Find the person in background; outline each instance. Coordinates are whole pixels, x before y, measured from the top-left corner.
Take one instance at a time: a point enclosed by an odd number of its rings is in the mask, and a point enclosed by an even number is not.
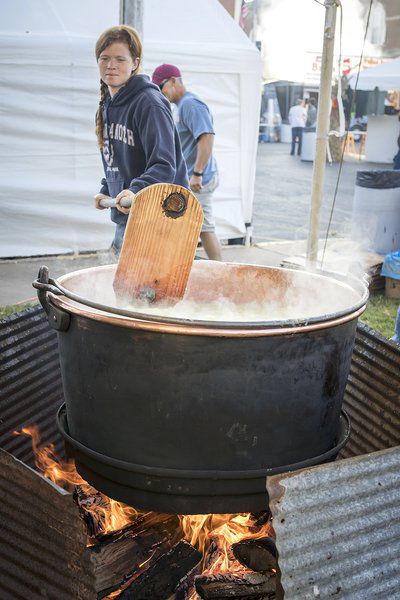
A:
[[[400,305],[398,308],[395,325],[395,330],[394,335],[391,339],[399,344],[400,344]]]
[[[295,153],[296,141],[298,141],[298,145],[297,154],[301,155],[302,139],[303,130],[306,124],[307,118],[307,112],[303,105],[303,101],[300,99],[298,99],[295,105],[290,108],[288,116],[289,122],[291,126],[291,134],[292,138],[291,149],[290,155],[294,155]]]
[[[212,208],[212,196],[219,183],[217,165],[212,153],[215,134],[213,124],[213,118],[207,105],[193,93],[189,92],[183,84],[181,72],[178,67],[170,64],[164,64],[157,67],[153,73],[152,78],[153,83],[158,85],[161,91],[167,99],[177,107],[177,128],[181,141],[183,154],[186,161],[189,177],[189,184],[191,189],[196,195],[203,209],[204,220],[200,237],[207,256],[212,260],[221,260],[221,249],[219,241],[215,233],[215,225]]]
[[[306,127],[314,127],[316,123],[317,119],[317,114],[316,101],[314,98],[310,98],[308,103],[307,110],[307,116]]]
[[[397,140],[398,150],[398,151],[394,157],[393,160],[393,169],[396,170],[400,170],[400,135]]]
[[[142,51],[142,44],[137,32],[130,26],[122,25],[109,28],[101,34],[96,44],[95,52],[100,74],[100,102],[96,117],[96,131],[105,174],[100,192],[95,197],[95,207],[101,209],[101,199],[112,197],[116,197],[116,208],[111,208],[111,219],[117,225],[112,246],[117,255],[120,253],[129,211],[119,204],[124,197],[133,201],[136,193],[148,186],[157,183],[173,183],[188,187],[188,179],[186,166],[182,153],[179,137],[174,124],[171,108],[169,103],[147,76],[139,74]]]

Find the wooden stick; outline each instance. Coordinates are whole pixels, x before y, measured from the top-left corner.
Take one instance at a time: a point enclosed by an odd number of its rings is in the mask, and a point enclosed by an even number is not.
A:
[[[323,194],[323,188],[326,159],[326,151],[328,140],[329,121],[331,96],[333,60],[337,5],[335,0],[325,0],[325,20],[320,82],[316,134],[316,149],[313,170],[311,204],[310,218],[307,247],[307,265],[315,268],[318,254],[318,243],[321,207]]]

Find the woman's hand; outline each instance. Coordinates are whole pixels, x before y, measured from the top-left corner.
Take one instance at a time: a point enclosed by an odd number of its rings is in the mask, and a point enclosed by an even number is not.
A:
[[[134,203],[135,195],[131,190],[127,189],[126,189],[124,190],[123,190],[117,195],[115,199],[116,203],[116,208],[121,212],[124,214],[129,214],[130,208],[132,207]],[[120,203],[122,199],[131,200],[131,206],[128,208],[124,208]]]
[[[104,200],[111,200],[110,196],[103,194],[99,193],[94,197],[95,203],[95,208],[100,210],[104,210],[106,207],[101,206],[101,201]]]

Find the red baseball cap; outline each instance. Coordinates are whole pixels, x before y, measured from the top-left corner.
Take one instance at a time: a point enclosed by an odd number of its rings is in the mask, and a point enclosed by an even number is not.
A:
[[[155,69],[152,75],[152,82],[157,85],[161,87],[162,82],[172,77],[177,77],[175,78],[181,77],[181,73],[178,67],[174,65],[170,64],[162,64]]]

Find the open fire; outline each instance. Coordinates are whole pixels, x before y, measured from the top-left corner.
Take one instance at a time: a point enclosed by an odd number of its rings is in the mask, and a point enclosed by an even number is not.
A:
[[[38,427],[27,427],[14,434],[31,436],[36,466],[42,475],[73,494],[88,531],[88,547],[99,557],[111,546],[114,554],[120,552],[120,548],[139,535],[151,542],[146,554],[137,554],[140,560],[127,564],[117,589],[106,586],[106,592],[100,589],[99,598],[137,598],[129,593],[130,586],[147,571],[151,572],[155,560],[160,558],[164,550],[171,550],[168,544],[179,542],[186,558],[190,548],[200,557],[192,564],[188,562],[189,567],[176,588],[176,599],[193,600],[200,598],[218,598],[233,597],[231,592],[235,585],[240,585],[240,598],[275,598],[277,563],[274,542],[274,532],[267,513],[255,514],[217,514],[174,516],[143,512],[107,497],[90,486],[77,472],[73,461],[62,461],[56,456],[53,445],[41,447]]]
[[[77,485],[87,499],[93,499],[91,505],[89,500],[84,509],[93,515],[95,521],[99,524],[103,534],[118,530],[128,525],[138,517],[140,513],[133,508],[106,497],[95,490],[84,480],[80,476],[76,471],[74,461],[60,461],[54,452],[54,444],[40,448],[40,435],[37,427],[33,426],[24,428],[15,434],[19,435],[23,434],[31,437],[36,467],[41,474],[67,491],[74,492]]]

